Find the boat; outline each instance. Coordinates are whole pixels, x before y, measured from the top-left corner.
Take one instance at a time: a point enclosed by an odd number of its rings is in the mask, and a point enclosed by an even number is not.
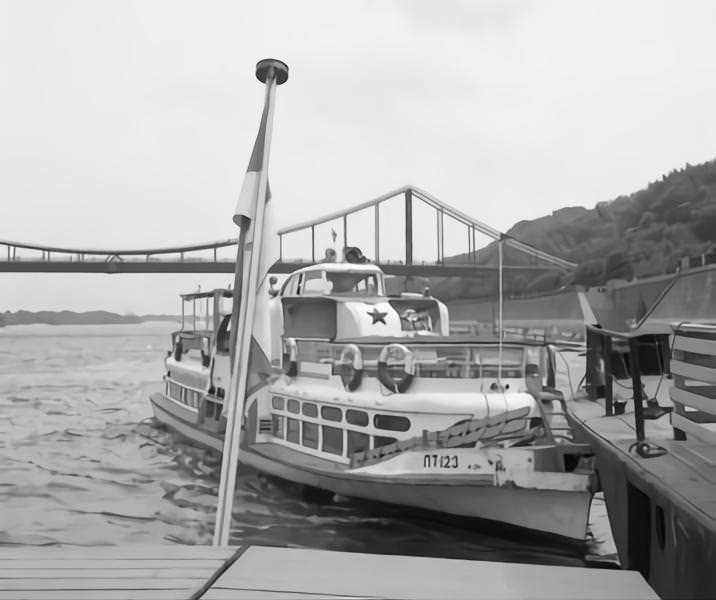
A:
[[[513,526],[583,543],[595,481],[591,447],[573,440],[569,428],[558,424],[563,398],[554,387],[553,349],[543,341],[451,336],[447,307],[428,292],[387,296],[383,271],[354,248],[346,248],[343,262],[321,262],[293,271],[279,287],[274,276],[258,311],[267,319],[267,357],[250,359],[252,378],[244,405],[239,460],[258,471],[343,497],[365,499]],[[172,334],[161,390],[150,397],[155,419],[192,441],[221,452],[226,424],[226,403],[231,377],[231,290],[221,289],[182,296],[193,308],[183,314],[183,327]]]
[[[581,296],[587,325],[587,367],[584,387],[567,401],[568,415],[577,440],[592,445],[621,567],[639,571],[661,598],[716,598],[716,573],[713,569],[716,545],[716,305],[712,300],[716,282],[711,269],[696,269],[677,273],[636,319],[624,304],[617,304],[606,291],[596,302],[590,295]]]

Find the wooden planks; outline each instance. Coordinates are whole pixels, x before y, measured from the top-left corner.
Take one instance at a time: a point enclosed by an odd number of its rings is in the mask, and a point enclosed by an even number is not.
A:
[[[637,573],[582,568],[348,553],[303,549],[248,547],[161,546],[157,547],[104,547],[66,548],[0,547],[0,600],[171,600],[201,598],[207,600],[278,600],[401,599],[477,599],[511,600],[528,597],[539,599],[608,599],[625,598],[651,600],[658,598]]]
[[[371,598],[414,600],[440,599],[483,599],[502,600],[523,598],[559,600],[610,599],[658,599],[639,574],[633,572],[493,562],[363,554],[303,549],[258,547],[253,545],[225,572],[203,596],[202,600],[216,600],[246,598]]]
[[[102,600],[157,600],[190,598],[237,553],[237,548],[168,545],[148,547],[0,547],[0,600],[22,600],[29,597],[38,600],[79,600],[83,599]]]

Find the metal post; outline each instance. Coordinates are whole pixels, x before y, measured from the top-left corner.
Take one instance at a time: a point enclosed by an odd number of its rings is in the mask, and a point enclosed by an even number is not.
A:
[[[471,226],[472,234],[472,246],[474,255],[473,256],[473,263],[477,263],[478,261],[478,254],[476,246],[475,226],[473,225]]]
[[[375,262],[378,263],[380,259],[379,245],[380,227],[380,219],[379,204],[377,203],[374,207],[374,259]]]
[[[638,353],[638,338],[633,337],[629,339],[629,365],[631,372],[636,433],[638,442],[645,440],[644,427],[642,386],[640,370],[640,363]]]
[[[498,345],[498,383],[501,383],[502,369],[502,354],[504,337],[503,316],[503,238],[501,237],[498,242],[498,328]]]
[[[405,265],[413,265],[413,244],[412,199],[412,190],[408,189],[405,193]]]
[[[343,223],[344,243],[344,247],[345,249],[348,245],[347,226],[347,214],[343,214]]]
[[[311,261],[315,263],[316,262],[315,255],[315,225],[312,225],[311,228],[312,251],[311,254]]]
[[[612,338],[608,335],[604,335],[603,350],[604,354],[603,359],[604,366],[605,406],[605,412],[607,416],[611,416],[614,414],[613,405],[613,391],[612,360]]]
[[[283,252],[282,254],[283,246],[283,235],[279,234],[279,261],[282,261],[283,259]]]

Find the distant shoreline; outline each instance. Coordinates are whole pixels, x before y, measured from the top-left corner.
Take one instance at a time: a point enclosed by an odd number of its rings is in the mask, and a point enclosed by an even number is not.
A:
[[[21,310],[14,313],[10,312],[0,313],[0,327],[18,325],[42,324],[51,325],[99,325],[122,324],[136,324],[161,321],[181,323],[181,317],[177,315],[122,315],[106,311],[89,311],[85,312],[63,311],[40,311],[36,312]]]

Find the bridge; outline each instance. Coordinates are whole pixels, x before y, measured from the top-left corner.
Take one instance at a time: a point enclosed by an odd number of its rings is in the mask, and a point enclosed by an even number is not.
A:
[[[415,186],[405,186],[374,199],[322,217],[279,230],[280,258],[271,271],[275,273],[288,273],[323,259],[322,247],[358,246],[389,275],[436,277],[473,277],[503,269],[507,273],[535,276],[549,272],[568,272],[577,267],[574,263],[551,255],[511,237],[461,212]],[[59,247],[0,239],[0,272],[28,273],[51,272],[80,273],[234,273],[237,238],[199,244],[159,248],[133,249],[96,249]]]

